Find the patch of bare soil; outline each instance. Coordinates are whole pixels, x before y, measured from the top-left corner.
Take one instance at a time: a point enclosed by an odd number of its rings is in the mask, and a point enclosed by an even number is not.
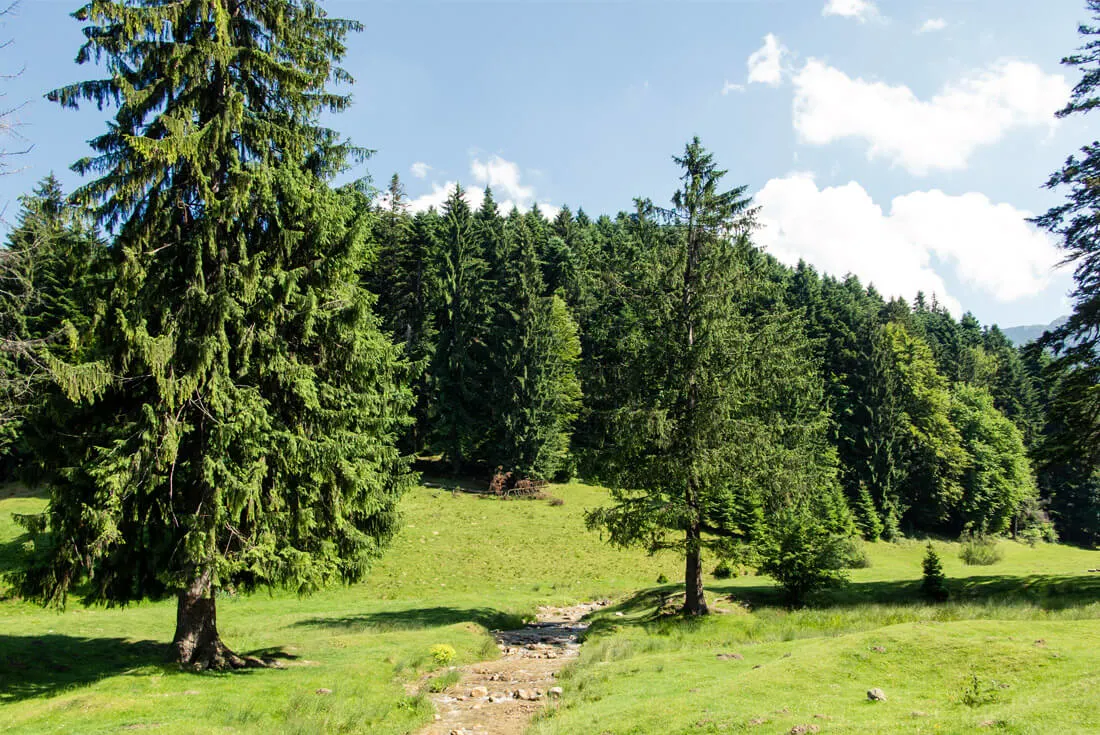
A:
[[[493,631],[503,656],[495,661],[477,663],[463,668],[460,683],[442,692],[430,695],[437,711],[435,721],[423,730],[420,735],[520,735],[537,712],[560,696],[556,680],[557,673],[580,653],[579,637],[588,626],[581,619],[607,602],[596,602],[561,608],[540,607],[536,622],[516,631]]]

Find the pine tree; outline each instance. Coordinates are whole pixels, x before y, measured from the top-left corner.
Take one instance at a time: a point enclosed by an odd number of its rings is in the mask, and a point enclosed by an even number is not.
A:
[[[487,398],[488,385],[486,332],[489,315],[485,281],[488,268],[472,215],[461,187],[456,187],[443,207],[435,271],[438,339],[431,367],[433,404],[431,420],[434,435],[433,444],[450,461],[456,473],[464,464],[481,458],[490,425],[490,408]]]
[[[87,331],[94,316],[92,308],[105,281],[105,250],[81,210],[67,203],[59,181],[51,174],[41,181],[30,195],[22,197],[19,217],[0,256],[0,427],[0,452],[8,465],[7,474],[13,473],[27,455],[21,437],[27,428],[22,421],[51,381],[51,365],[55,359],[73,359],[81,334]]]
[[[1100,239],[1096,225],[1100,220],[1100,189],[1095,185],[1100,172],[1100,142],[1094,141],[1082,147],[1078,155],[1070,155],[1061,169],[1051,175],[1045,185],[1052,190],[1065,190],[1066,200],[1035,219],[1035,223],[1060,237],[1066,261],[1075,265],[1074,309],[1069,319],[1060,327],[1043,336],[1042,345],[1056,354],[1040,378],[1052,392],[1046,404],[1047,425],[1035,450],[1043,493],[1051,503],[1060,535],[1068,541],[1093,545],[1100,544],[1100,474],[1095,469],[1100,463]],[[1078,26],[1084,42],[1077,52],[1062,59],[1063,64],[1082,72],[1067,105],[1056,114],[1060,118],[1090,114],[1100,103],[1100,0],[1086,0],[1092,23]]]
[[[405,350],[406,355],[413,368],[412,388],[415,397],[414,418],[401,444],[413,454],[423,450],[427,441],[429,389],[429,368],[437,337],[432,304],[433,282],[433,265],[437,249],[438,213],[431,211],[410,216],[404,187],[398,176],[394,174],[375,219],[374,238],[379,245],[379,255],[364,267],[364,281],[378,297],[377,309],[385,329]]]
[[[799,498],[839,498],[834,461],[827,445],[819,379],[797,316],[777,310],[771,317],[754,314],[752,290],[765,288],[747,267],[752,249],[745,240],[755,215],[743,187],[721,192],[722,172],[696,138],[675,161],[681,166],[683,187],[673,196],[673,209],[662,211],[640,200],[635,225],[644,253],[637,261],[649,270],[635,282],[623,315],[632,338],[616,377],[622,382],[613,409],[614,444],[605,470],[614,483],[614,506],[589,513],[588,526],[608,530],[612,543],[677,549],[685,556],[685,615],[706,615],[701,556],[704,548],[727,548],[737,539],[762,535],[768,521]],[[662,213],[670,225],[662,229],[653,220]],[[844,515],[842,498],[836,512]]]
[[[558,296],[543,297],[544,284],[529,217],[514,214],[508,219],[504,235],[507,257],[496,285],[499,306],[495,315],[493,344],[498,347],[494,362],[498,367],[493,393],[497,413],[493,464],[519,476],[551,479],[567,465],[572,423],[577,414],[580,401],[580,385],[575,373],[580,356],[580,344],[576,326],[564,301]]]
[[[328,82],[350,79],[339,66],[346,35],[359,24],[330,18],[312,0],[186,0],[170,3],[97,0],[76,11],[87,38],[77,61],[104,63],[110,77],[61,88],[48,96],[72,108],[82,100],[118,107],[108,131],[91,142],[96,154],[75,164],[77,172],[101,174],[74,194],[76,201],[94,207],[100,224],[116,233],[111,249],[116,276],[92,345],[95,361],[72,367],[52,401],[51,414],[67,431],[57,434],[50,469],[49,533],[38,540],[38,562],[23,575],[23,590],[58,604],[77,588],[92,601],[120,602],[174,594],[178,601],[174,650],[180,664],[200,668],[258,664],[235,655],[218,637],[215,601],[219,589],[287,585],[304,594],[331,582],[359,580],[394,530],[397,499],[409,483],[408,462],[394,447],[410,403],[399,349],[384,337],[372,312],[374,298],[359,283],[359,268],[370,256],[368,207],[356,189],[332,190],[327,183],[358,150],[318,123],[320,113],[345,109],[349,98],[326,91]]]
[[[935,602],[942,602],[947,600],[949,596],[946,579],[942,567],[942,563],[930,541],[926,548],[926,553],[922,563],[923,573],[921,587],[922,594],[928,599]]]

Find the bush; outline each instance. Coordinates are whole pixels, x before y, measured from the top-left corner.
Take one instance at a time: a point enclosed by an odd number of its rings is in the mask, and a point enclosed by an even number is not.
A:
[[[456,651],[452,646],[445,644],[436,644],[431,647],[429,653],[437,665],[441,666],[445,666],[451,663],[454,659],[456,655]]]
[[[732,568],[727,560],[723,559],[716,565],[711,574],[717,579],[729,579],[735,576]]]
[[[1003,552],[998,548],[996,539],[982,535],[971,535],[963,538],[959,558],[966,564],[970,566],[988,566],[998,563],[1003,557]]]
[[[981,679],[973,673],[964,686],[959,698],[960,703],[972,708],[996,702],[998,697],[998,689],[1004,688],[995,681],[986,681]]]
[[[669,580],[667,576],[663,573],[660,573],[657,578],[656,583],[661,585],[668,584]]]
[[[844,570],[846,562],[845,553],[849,537],[833,533],[819,519],[806,509],[790,508],[777,513],[770,528],[764,534],[758,547],[760,560],[759,571],[773,578],[783,589],[788,604],[793,607],[802,606],[810,593],[846,582]]]
[[[922,594],[928,599],[935,602],[942,602],[948,599],[949,593],[941,562],[930,541],[927,546],[927,550],[922,564],[923,568],[923,577],[921,587]]]
[[[850,569],[864,569],[872,567],[872,561],[864,543],[854,537],[846,541],[844,550],[845,562],[845,568]]]
[[[1058,539],[1058,535],[1052,522],[1043,526],[1031,526],[1021,530],[1016,534],[1019,540],[1033,547],[1042,542],[1051,543],[1056,543]]]

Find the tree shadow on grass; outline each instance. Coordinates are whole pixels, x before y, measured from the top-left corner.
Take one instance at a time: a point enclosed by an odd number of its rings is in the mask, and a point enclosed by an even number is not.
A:
[[[151,665],[168,665],[169,644],[152,641],[138,641],[116,638],[89,638],[52,634],[36,636],[0,635],[0,705],[36,697],[49,696],[69,688],[88,685],[105,678],[131,673],[137,669]]]
[[[1024,605],[1032,605],[1045,610],[1056,611],[1085,606],[1100,602],[1100,574],[1078,575],[989,575],[948,578],[947,584],[953,603]],[[920,591],[921,580],[894,580],[873,582],[852,582],[836,589],[821,593],[811,601],[811,607],[830,608],[852,607],[871,604],[909,604],[926,602]],[[753,604],[782,605],[777,587],[743,587],[744,593],[733,587],[726,589],[736,599],[744,599]]]
[[[504,630],[522,628],[524,623],[522,617],[490,608],[460,608],[439,606],[404,610],[384,611],[339,617],[316,617],[298,621],[294,626],[326,628],[342,628],[351,631],[365,631],[382,632],[398,630],[414,630],[446,626],[466,622],[473,622],[491,630]]]
[[[173,659],[174,651],[171,644],[148,640],[137,641],[119,638],[90,638],[53,634],[35,636],[0,635],[0,705],[37,697],[48,697],[69,689],[89,685],[110,677],[147,675],[150,667],[159,669],[165,674],[186,674]],[[278,646],[243,653],[266,660],[292,660],[298,658]],[[202,676],[245,675],[254,673],[258,669],[233,669],[233,670],[201,672]]]
[[[987,575],[949,579],[950,604],[963,604],[1034,607],[1047,611],[1070,610],[1100,603],[1100,574],[1083,575]],[[702,623],[699,619],[669,615],[677,600],[683,597],[683,585],[665,585],[643,590],[612,607],[605,608],[597,614],[588,633],[597,633],[618,625],[666,625],[673,617],[678,628],[692,628]],[[842,610],[874,605],[916,606],[929,604],[920,591],[920,579],[852,583],[812,596],[806,608],[824,610]],[[751,609],[782,608],[786,605],[781,589],[762,580],[762,584],[712,584],[707,588],[709,593],[724,596]]]

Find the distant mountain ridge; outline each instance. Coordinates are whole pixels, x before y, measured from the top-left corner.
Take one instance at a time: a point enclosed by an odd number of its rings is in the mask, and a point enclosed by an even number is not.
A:
[[[1027,325],[1004,328],[1001,330],[1007,338],[1017,346],[1021,346],[1038,338],[1045,332],[1057,328],[1063,324],[1068,320],[1069,316],[1063,316],[1048,324],[1044,325]]]

